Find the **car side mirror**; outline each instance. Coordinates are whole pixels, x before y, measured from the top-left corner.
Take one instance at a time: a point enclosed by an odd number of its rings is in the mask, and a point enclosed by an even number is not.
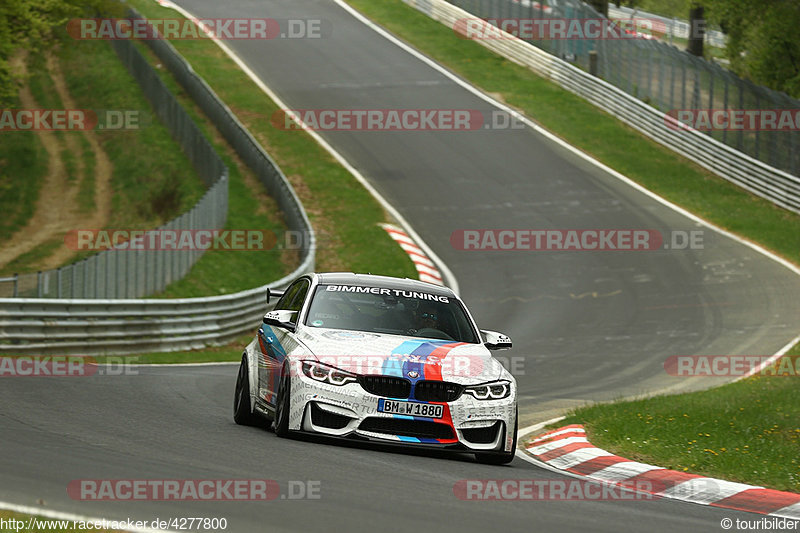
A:
[[[485,330],[481,330],[481,334],[483,335],[485,340],[484,345],[490,350],[497,350],[510,349],[512,346],[512,341],[507,335],[497,332]]]
[[[292,332],[295,332],[297,324],[292,321],[296,316],[298,314],[294,311],[288,310],[275,310],[269,312],[264,315],[263,322],[266,325],[286,329]]]
[[[285,292],[285,291],[267,288],[266,295],[266,303],[269,304],[272,297],[277,298],[278,298],[282,297]]]

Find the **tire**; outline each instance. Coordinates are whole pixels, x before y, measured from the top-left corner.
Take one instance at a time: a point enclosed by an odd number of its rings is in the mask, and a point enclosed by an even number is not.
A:
[[[480,463],[490,465],[504,465],[512,462],[514,458],[517,446],[518,416],[518,410],[515,419],[515,424],[513,434],[513,443],[511,452],[499,454],[475,454],[476,460]]]
[[[277,391],[276,406],[274,425],[275,434],[279,437],[286,438],[289,434],[289,417],[290,407],[291,385],[288,365],[284,365],[279,386]]]
[[[261,425],[261,421],[258,416],[252,411],[249,384],[249,371],[247,363],[247,358],[243,354],[237,377],[234,401],[233,417],[235,422],[240,425],[253,426]]]

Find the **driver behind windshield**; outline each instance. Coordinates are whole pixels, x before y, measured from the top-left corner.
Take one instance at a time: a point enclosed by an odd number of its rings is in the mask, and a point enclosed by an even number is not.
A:
[[[414,329],[418,332],[425,329],[434,329],[439,330],[439,320],[438,313],[435,307],[426,303],[419,306],[415,314],[415,325]]]

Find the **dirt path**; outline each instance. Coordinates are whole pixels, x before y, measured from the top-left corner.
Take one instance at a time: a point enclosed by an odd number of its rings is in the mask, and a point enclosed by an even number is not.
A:
[[[48,155],[48,171],[42,184],[35,211],[25,227],[14,234],[0,249],[0,268],[21,255],[28,252],[45,243],[64,236],[70,229],[98,229],[104,227],[108,221],[111,210],[111,178],[113,167],[109,158],[102,148],[94,131],[80,132],[64,132],[59,140],[54,132],[41,131],[37,133]],[[77,195],[81,180],[87,178],[82,159],[80,155],[82,151],[76,135],[85,135],[95,157],[94,179],[95,193],[95,211],[89,214],[81,214],[78,206]],[[50,55],[47,59],[48,70],[65,109],[74,109],[78,107],[67,90],[66,84],[57,62]],[[28,266],[41,270],[51,269],[62,265],[75,255],[74,251],[62,244],[48,256]],[[68,150],[75,153],[80,179],[69,183],[64,163],[61,158],[62,141]],[[32,109],[40,108],[27,86],[20,91],[20,100],[23,108]],[[14,60],[14,67],[24,72],[25,66],[23,56]]]

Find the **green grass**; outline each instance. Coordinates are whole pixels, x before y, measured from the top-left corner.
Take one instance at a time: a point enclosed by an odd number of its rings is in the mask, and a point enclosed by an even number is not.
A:
[[[245,347],[253,338],[255,331],[241,336],[234,341],[225,345],[217,347],[208,347],[201,350],[178,352],[157,352],[120,356],[97,356],[91,357],[99,363],[130,364],[172,364],[218,362],[239,362],[242,357],[242,353]]]
[[[209,250],[195,263],[187,276],[169,285],[158,297],[171,298],[197,297],[232,293],[256,287],[281,278],[298,265],[283,256],[281,250],[245,251]],[[268,215],[267,211],[259,213],[259,203],[257,195],[250,194],[239,173],[230,162],[230,157],[224,157],[230,170],[229,210],[226,229],[253,229],[274,231],[278,234],[282,233],[284,226],[280,220]]]
[[[110,228],[148,229],[168,221],[193,206],[204,192],[204,186],[165,127],[157,121],[152,121],[147,127],[133,131],[95,131],[99,141],[113,163],[112,184],[113,193],[111,218],[106,225]],[[57,49],[54,53],[76,107],[83,109],[134,109],[151,114],[149,105],[137,85],[107,43],[100,41],[78,41]],[[10,214],[0,222],[0,236],[9,236],[23,227],[33,214],[40,187],[48,166],[48,157],[35,133],[4,133],[0,147],[0,211]],[[94,173],[96,159],[89,143],[81,132],[55,132],[62,146],[61,153],[69,181],[73,182],[82,177],[78,193],[78,207],[84,214],[94,209]],[[64,109],[42,56],[31,56],[28,61],[29,87],[40,108]],[[36,262],[46,257],[55,249],[49,241],[1,269],[2,274],[21,273],[37,270]],[[78,141],[79,153],[69,151],[66,139]],[[80,253],[75,258],[81,258],[91,254]]]
[[[36,264],[48,257],[64,244],[63,238],[55,238],[47,241],[39,245],[31,250],[20,255],[4,266],[1,272],[12,273],[31,272],[37,270]]]
[[[33,96],[39,106],[46,109],[66,109],[64,104],[56,91],[54,83],[47,70],[46,64],[43,56],[39,55],[29,58],[29,69],[31,73],[28,83]],[[59,140],[60,145],[59,156],[66,172],[67,183],[75,183],[79,178],[75,154],[65,145],[65,135],[75,135],[71,132],[53,131],[54,136]]]
[[[274,128],[269,119],[278,108],[211,40],[175,40],[173,44],[232,110],[279,165],[294,187],[306,209],[320,241],[317,251],[317,271],[344,270],[416,278],[417,274],[412,262],[402,250],[377,224],[387,220],[383,209],[359,183],[305,132],[288,132]],[[158,6],[147,0],[134,0],[128,3],[150,18],[176,17],[176,12]]]
[[[98,363],[158,364],[179,364],[217,362],[240,362],[243,350],[247,343],[246,342],[238,345],[231,345],[219,350],[205,350],[182,352],[149,353],[114,357],[113,356],[95,357]]]
[[[78,107],[94,109],[137,109],[149,115],[142,130],[131,132],[96,132],[113,163],[114,208],[108,227],[140,229],[154,227],[189,209],[204,191],[204,186],[166,129],[153,115],[136,82],[131,78],[107,43],[80,43],[80,50],[62,49],[57,54],[68,88]],[[213,295],[247,289],[281,277],[290,271],[291,263],[281,251],[262,252],[208,252],[193,268],[188,276],[169,286],[161,297],[185,297]],[[228,228],[253,228],[283,233],[284,228],[275,204],[267,195],[245,186],[237,165],[227,156],[226,161],[231,172]],[[95,208],[94,187],[95,155],[84,135],[76,132],[56,132],[57,137],[63,142],[68,135],[78,140],[81,154],[69,153],[67,169],[75,174],[79,156],[85,172],[77,193],[78,208],[88,214]],[[63,108],[43,59],[32,58],[31,91],[42,107]],[[44,244],[18,258],[4,268],[5,273],[35,271],[37,262],[47,257],[60,243],[53,241]],[[84,251],[75,257],[82,258],[92,254]],[[213,137],[209,127],[204,126],[208,137]],[[228,147],[217,142],[217,149]],[[191,104],[190,100],[184,99],[183,105]]]
[[[96,156],[85,136],[81,135],[78,138],[81,146],[81,150],[84,173],[77,195],[77,198],[80,211],[85,214],[91,213],[96,209],[95,198],[95,172]]]
[[[245,347],[254,337],[257,328],[253,328],[253,331],[242,334],[232,341],[224,345],[204,348],[199,350],[195,350],[164,352],[152,352],[124,355],[100,355],[86,356],[88,360],[102,364],[129,364],[133,365],[140,364],[173,364],[219,362],[236,362],[240,361]],[[6,353],[3,357],[37,358],[49,356],[32,355],[20,353]],[[53,356],[63,359],[78,359],[85,356]]]
[[[94,208],[94,193],[93,186],[94,182],[93,167],[94,155],[89,144],[84,135],[74,132],[56,131],[52,132],[61,144],[60,156],[66,172],[68,182],[73,183],[80,179],[80,188],[79,199],[81,211],[89,214]],[[48,109],[65,109],[65,106],[56,90],[55,85],[50,75],[43,55],[37,54],[27,58],[29,73],[28,86],[34,98],[40,107]],[[80,145],[80,150],[77,155],[64,143],[68,135],[70,139],[76,139]],[[80,176],[76,155],[80,157],[84,172]],[[47,254],[33,254],[38,258],[44,258]],[[22,271],[31,270],[25,267],[21,267]],[[87,194],[91,201],[87,202]]]
[[[4,214],[0,219],[0,239],[7,239],[25,226],[27,222],[34,214],[40,188],[48,169],[47,153],[37,136],[22,132],[0,132],[0,212]],[[36,67],[29,77],[29,86],[34,97],[38,100],[48,94],[42,87],[43,79],[39,74],[44,67],[43,61],[39,57]],[[21,108],[21,104],[18,100],[13,107],[17,109]],[[48,107],[43,102],[41,107]]]
[[[796,264],[800,264],[800,216],[777,207],[765,200],[750,194],[656,143],[580,98],[524,68],[489,51],[476,42],[460,38],[450,29],[397,0],[375,2],[368,0],[348,0],[351,5],[382,26],[486,92],[498,95],[506,102],[563,139],[661,196],[718,225],[766,247]]]
[[[47,153],[37,136],[12,132],[0,133],[0,214],[0,240],[7,240],[16,232],[24,227],[34,214],[40,188],[48,170]],[[18,103],[15,107],[20,108]]]
[[[191,208],[204,193],[205,187],[194,171],[190,163],[164,126],[153,116],[146,126],[137,130],[117,131],[105,130],[96,132],[102,146],[114,165],[113,176],[114,197],[111,219],[107,227],[118,228],[148,229],[166,222]],[[58,56],[69,91],[79,108],[94,109],[136,110],[152,116],[151,108],[135,81],[127,71],[109,45],[102,41],[76,41],[59,49]]]
[[[196,297],[236,292],[255,287],[280,278],[291,272],[299,263],[299,254],[276,248],[263,251],[240,251],[208,250],[184,278],[173,283],[156,296],[164,298]],[[287,229],[277,203],[268,195],[254,174],[243,164],[202,112],[165,68],[157,68],[157,72],[168,88],[179,100],[228,167],[229,171],[229,194],[228,217],[224,228],[232,230],[251,229],[269,231],[282,236]],[[154,67],[161,64],[155,56],[145,45],[138,45],[139,49]]]
[[[240,362],[245,346],[254,338],[256,327],[253,331],[241,335],[234,340],[224,345],[195,350],[164,352],[151,352],[125,355],[61,356],[52,356],[61,360],[80,359],[84,357],[89,361],[101,364],[112,364],[117,365],[128,364],[132,365],[141,364],[174,364],[220,362]],[[44,358],[49,356],[32,355],[20,353],[9,353],[2,356],[13,358]]]
[[[570,424],[584,424],[589,439],[594,445],[626,458],[675,470],[800,493],[800,458],[796,452],[800,447],[800,376],[779,376],[760,375],[706,391],[597,405],[576,409],[552,428]],[[788,355],[800,356],[800,343]]]
[[[46,61],[44,56],[40,54],[28,56],[26,60],[29,75],[27,82],[32,95],[40,107],[47,109],[63,109],[64,105],[57,92],[53,81],[48,71]],[[63,132],[57,130],[56,135],[63,136]]]
[[[238,251],[208,250],[184,278],[169,285],[166,290],[154,296],[166,298],[198,297],[236,292],[258,286],[286,275],[296,265],[279,250],[259,251]],[[274,201],[262,191],[260,184],[255,184],[256,191],[244,181],[246,173],[253,184],[255,180],[235,158],[232,151],[221,139],[205,117],[196,108],[191,100],[186,97],[174,81],[162,69],[160,74],[174,94],[178,95],[181,103],[199,126],[229,168],[229,204],[225,229],[254,229],[271,231],[281,235],[285,228]],[[192,204],[180,203],[176,215],[189,209],[199,197],[179,189],[175,196],[179,198],[192,198]],[[142,132],[161,125],[153,115]],[[172,181],[173,185],[182,187],[181,181]],[[159,200],[150,198],[148,204],[152,205]],[[187,159],[186,168],[192,168]],[[112,60],[119,62],[115,55]],[[202,185],[198,192],[202,193]]]

